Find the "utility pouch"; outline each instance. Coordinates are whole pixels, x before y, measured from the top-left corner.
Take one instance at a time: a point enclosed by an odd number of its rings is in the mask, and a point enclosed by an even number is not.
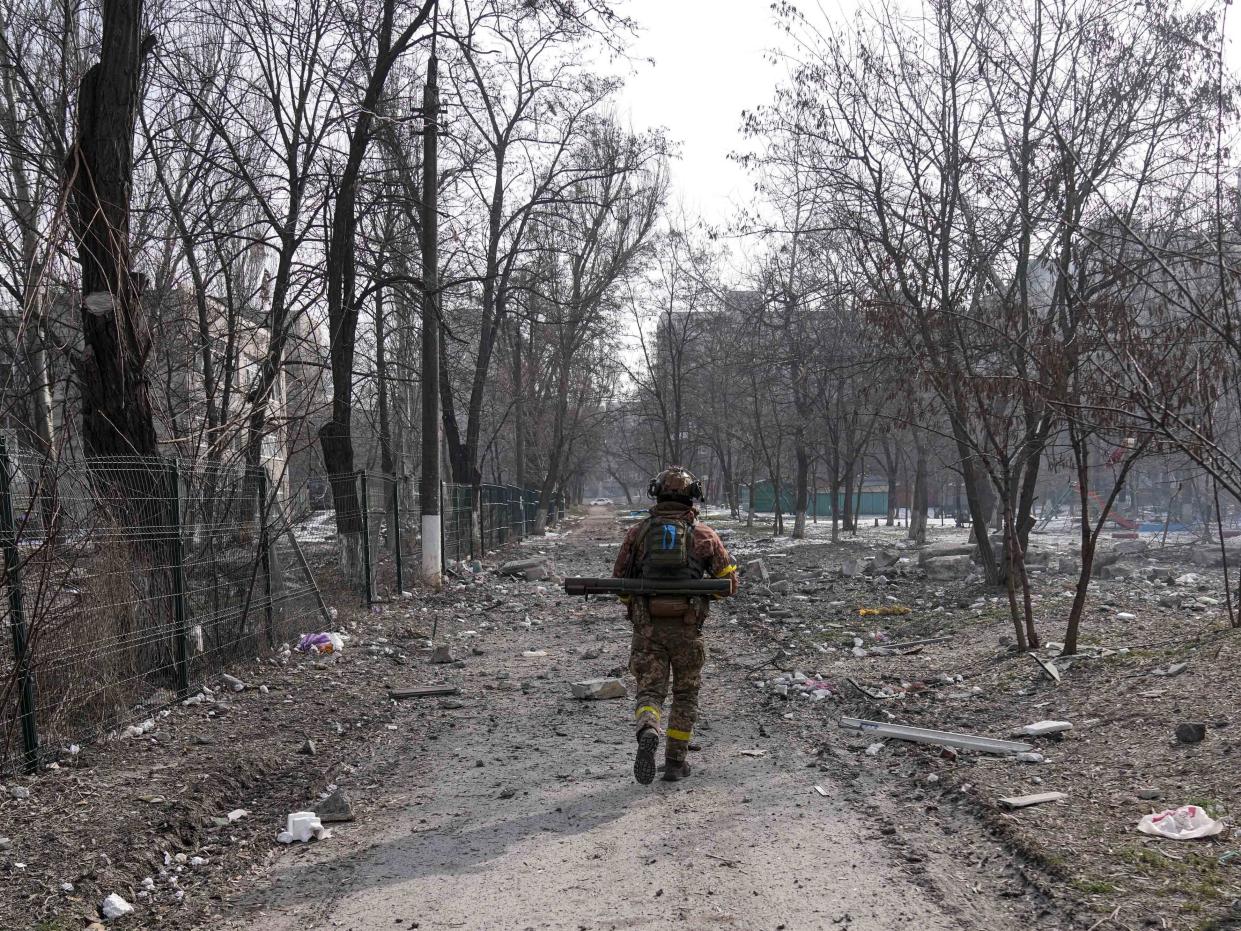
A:
[[[648,608],[650,616],[654,619],[684,619],[691,610],[690,601],[687,597],[669,596],[653,596],[648,599]]]

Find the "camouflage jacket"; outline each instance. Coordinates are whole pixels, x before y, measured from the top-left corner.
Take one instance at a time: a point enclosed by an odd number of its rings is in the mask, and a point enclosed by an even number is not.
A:
[[[707,575],[714,578],[725,578],[736,571],[737,567],[716,531],[698,519],[696,507],[666,501],[656,504],[651,510],[651,516],[672,517],[690,522],[693,529],[691,548],[694,559],[704,567]],[[647,520],[642,520],[629,529],[623,541],[613,569],[613,578],[623,578],[631,576],[631,569],[639,564],[641,555],[635,551],[640,545],[647,526]]]

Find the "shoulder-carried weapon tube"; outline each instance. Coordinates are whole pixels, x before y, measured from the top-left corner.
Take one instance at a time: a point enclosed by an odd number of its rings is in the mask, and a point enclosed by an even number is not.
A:
[[[706,596],[730,593],[730,583],[728,579],[677,580],[655,580],[651,579],[570,577],[564,580],[564,591],[570,595],[596,595],[600,594],[623,595],[677,596]]]

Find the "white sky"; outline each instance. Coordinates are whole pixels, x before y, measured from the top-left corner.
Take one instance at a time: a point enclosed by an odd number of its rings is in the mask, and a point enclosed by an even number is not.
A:
[[[781,67],[769,62],[767,52],[781,44],[782,35],[776,27],[770,0],[630,0],[621,8],[643,27],[631,50],[634,59],[653,58],[654,66],[638,61],[621,98],[621,112],[637,130],[663,125],[680,145],[681,158],[672,165],[673,198],[692,216],[698,216],[711,225],[724,226],[748,199],[751,185],[744,170],[728,160],[729,153],[746,147],[739,130],[742,111],[770,101]],[[811,19],[821,21],[822,11],[830,10],[836,19],[850,17],[857,6],[856,0],[807,0],[799,4]],[[1241,64],[1241,13],[1232,10],[1227,22],[1228,46],[1225,59],[1236,72]],[[1219,0],[1203,0],[1208,7]]]
[[[769,0],[631,0],[622,9],[641,24],[642,30],[630,51],[635,59],[654,58],[654,66],[638,61],[635,74],[628,77],[621,105],[636,130],[663,125],[680,147],[681,158],[672,165],[673,198],[710,224],[724,224],[732,216],[734,205],[746,201],[750,185],[745,172],[727,157],[745,144],[739,131],[742,111],[770,101],[778,72],[766,59],[766,52],[780,43]]]

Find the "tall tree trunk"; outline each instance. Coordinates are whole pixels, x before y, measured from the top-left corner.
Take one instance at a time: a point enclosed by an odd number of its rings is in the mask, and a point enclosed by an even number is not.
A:
[[[913,498],[908,537],[918,545],[925,545],[927,538],[928,500],[928,474],[926,450],[919,442],[916,448],[916,461]]]
[[[842,529],[846,532],[856,532],[856,517],[854,505],[854,496],[855,465],[852,461],[847,465],[843,483],[843,496]]]
[[[130,268],[130,193],[132,185],[133,137],[139,99],[141,59],[154,44],[153,38],[140,42],[142,0],[103,0],[100,61],[84,75],[80,88],[78,137],[69,161],[76,209],[74,218],[82,270],[82,321],[85,350],[78,362],[82,402],[83,440],[88,456],[155,456],[157,442],[145,368],[152,341],[141,297],[142,281]]]
[[[808,497],[809,456],[806,446],[803,431],[798,429],[795,439],[795,454],[796,462],[795,485],[794,518],[794,527],[792,535],[794,539],[803,539],[806,535],[806,514],[809,502]]]

